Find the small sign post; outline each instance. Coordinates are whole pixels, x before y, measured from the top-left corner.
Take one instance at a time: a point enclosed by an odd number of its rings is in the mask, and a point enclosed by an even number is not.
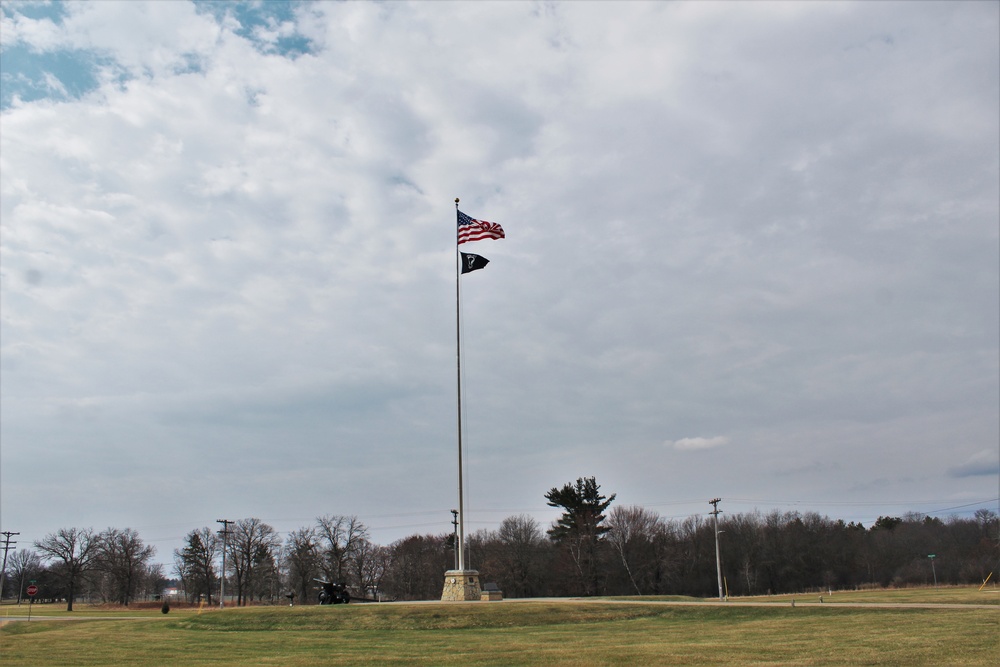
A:
[[[31,621],[31,613],[33,602],[34,596],[38,593],[38,588],[33,582],[27,587],[26,592],[29,597],[29,609],[28,620]]]

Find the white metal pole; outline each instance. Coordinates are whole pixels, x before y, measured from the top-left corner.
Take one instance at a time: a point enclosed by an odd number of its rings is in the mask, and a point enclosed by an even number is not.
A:
[[[458,540],[457,547],[459,571],[465,571],[464,550],[464,504],[463,471],[462,420],[461,385],[461,334],[460,291],[461,255],[457,246],[457,227],[459,198],[455,198],[456,214],[456,347],[457,369],[457,417],[458,451],[458,491],[459,495],[458,508]]]

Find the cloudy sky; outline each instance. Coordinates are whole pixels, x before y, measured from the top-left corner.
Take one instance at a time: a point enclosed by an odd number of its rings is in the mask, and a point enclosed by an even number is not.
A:
[[[679,518],[709,511],[714,496],[724,511],[812,511],[869,525],[880,515],[915,511],[945,518],[998,507],[1000,470],[1000,4],[993,2],[595,2],[235,3],[213,2],[6,2],[2,3],[2,110],[0,116],[2,367],[2,523],[24,546],[61,527],[135,527],[167,563],[186,531],[255,515],[284,533],[326,514],[358,515],[383,545],[412,533],[447,533],[457,503],[455,197],[465,214],[503,224],[507,238],[462,245],[492,262],[462,278],[463,378],[468,531],[495,527],[510,514],[530,514],[546,526],[556,515],[542,497],[551,487],[592,475],[618,501]]]

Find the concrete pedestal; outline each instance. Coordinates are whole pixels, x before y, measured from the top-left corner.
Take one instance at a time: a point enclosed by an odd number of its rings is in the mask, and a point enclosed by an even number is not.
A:
[[[450,570],[445,573],[444,586],[441,601],[469,601],[481,599],[481,585],[478,571],[472,570]]]

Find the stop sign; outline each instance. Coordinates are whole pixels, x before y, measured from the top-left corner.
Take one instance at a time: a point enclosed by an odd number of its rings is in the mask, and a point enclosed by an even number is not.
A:
[[[35,596],[36,595],[38,591],[38,587],[35,585],[29,585],[26,590],[27,595],[31,597]]]

